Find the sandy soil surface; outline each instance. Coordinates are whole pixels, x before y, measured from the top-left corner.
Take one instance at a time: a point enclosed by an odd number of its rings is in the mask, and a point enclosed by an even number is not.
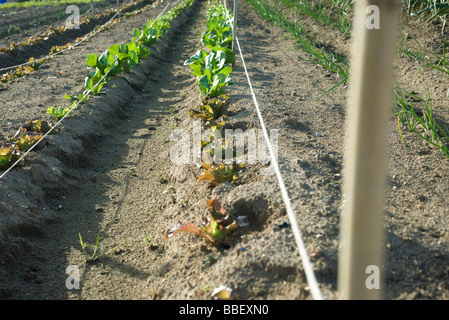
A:
[[[105,94],[91,99],[65,121],[60,133],[49,136],[45,148],[31,154],[23,167],[11,171],[0,183],[0,253],[0,297],[8,299],[211,299],[212,290],[221,285],[232,287],[232,299],[312,299],[275,176],[259,174],[260,165],[248,165],[235,182],[221,184],[214,188],[196,181],[201,170],[194,165],[174,165],[170,160],[173,128],[193,129],[188,111],[198,104],[199,90],[190,69],[182,63],[201,47],[200,36],[204,30],[207,1],[198,1],[178,18],[165,38],[159,42],[151,55],[130,73],[114,79],[104,88]],[[338,299],[337,278],[342,173],[347,89],[342,85],[317,101],[323,92],[340,80],[309,61],[306,54],[294,48],[295,42],[283,31],[259,17],[246,2],[240,4],[239,37],[244,58],[268,129],[279,129],[278,159],[324,299]],[[385,299],[449,299],[448,210],[448,159],[437,149],[428,147],[411,134],[404,133],[412,148],[406,148],[398,134],[396,118],[392,117],[390,125],[389,159],[385,209],[385,262]],[[0,133],[5,137],[26,120],[43,117],[48,106],[66,104],[63,94],[81,92],[86,71],[84,64],[87,53],[100,53],[111,44],[131,38],[132,30],[160,12],[160,6],[111,28],[80,48],[46,63],[44,68],[10,85],[2,94]],[[168,241],[163,235],[179,222],[199,224],[207,213],[206,202],[213,194],[217,195],[226,211],[236,216],[247,216],[250,224],[231,233],[226,245],[214,245],[193,234],[178,234]],[[443,123],[447,120],[447,80],[434,71],[423,69],[423,80],[418,78],[419,64],[400,56],[396,68],[399,82],[406,82],[422,95],[428,86],[432,94],[435,111]],[[226,89],[230,97],[229,128],[258,129],[259,125],[241,61],[237,59],[233,73],[235,83]],[[336,30],[322,29],[320,42],[331,42],[338,51],[347,52],[350,40],[342,38]],[[81,289],[66,289],[66,267],[76,265],[81,273]],[[422,33],[439,34],[441,26],[430,24],[420,31],[410,21],[407,26],[429,47],[436,45]],[[85,242],[94,244],[99,233],[99,258],[92,260],[92,251],[81,249],[79,233]],[[312,22],[304,17],[304,26],[313,26]]]
[[[70,15],[65,12],[68,5],[64,4],[65,5],[49,6],[38,6],[26,8],[16,8],[0,9],[0,45],[2,46],[8,44],[12,41],[17,43],[36,34],[44,31],[51,25],[63,25],[69,16]],[[94,7],[97,13],[110,8],[116,8],[118,3],[114,0],[108,0],[94,3]],[[77,5],[80,11],[80,15],[86,14],[91,8],[90,4],[81,3]]]
[[[94,16],[90,15],[82,16],[80,22],[79,28],[65,29],[55,32],[58,28],[66,26],[66,18],[70,15],[65,15],[63,20],[52,23],[46,22],[42,27],[30,29],[10,36],[0,37],[0,46],[6,48],[10,47],[11,43],[15,43],[15,49],[11,52],[0,52],[0,69],[18,65],[29,61],[31,57],[36,59],[46,57],[55,46],[62,46],[71,43],[75,43],[78,38],[90,33],[94,31],[97,26],[101,26],[108,22],[116,13],[117,6],[115,1],[115,5],[108,3],[99,3]],[[139,9],[151,4],[153,0],[142,0],[144,1],[127,2],[125,6],[121,5],[121,11],[122,15]],[[33,9],[31,7],[27,13],[28,15],[35,16]],[[28,43],[30,38],[37,42]],[[42,41],[36,41],[37,38],[42,39]],[[114,20],[119,20],[117,15]]]

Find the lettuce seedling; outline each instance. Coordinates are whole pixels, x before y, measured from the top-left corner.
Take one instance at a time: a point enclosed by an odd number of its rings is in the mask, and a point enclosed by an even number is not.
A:
[[[222,51],[225,53],[226,57],[225,63],[228,64],[232,64],[235,60],[236,55],[235,54],[232,50],[226,47],[223,47],[218,46],[210,48],[211,52],[215,52]]]
[[[197,226],[190,222],[187,225],[179,224],[170,230],[164,237],[168,239],[180,232],[192,232],[214,243],[223,241],[230,232],[237,228],[237,223],[231,214],[226,214],[226,210],[225,210],[215,195],[214,198],[207,201],[207,208],[210,214],[210,217],[203,217],[203,221],[200,230]]]
[[[74,101],[73,105],[71,106],[73,107],[75,106],[77,102],[82,103],[83,103],[89,99],[89,95],[87,95],[87,90],[85,90],[85,91],[77,96],[67,95],[69,94],[64,95],[65,98],[69,100]]]
[[[207,51],[201,50],[197,51],[197,52],[184,62],[184,65],[188,65],[192,68],[194,76],[200,77],[204,74],[205,64],[206,58],[208,55]]]
[[[239,172],[244,168],[244,164],[236,164],[228,165],[224,164],[216,165],[212,164],[208,164],[204,162],[201,162],[201,165],[205,170],[198,178],[197,184],[202,181],[209,181],[212,186],[215,186],[223,182],[231,182],[237,179]]]
[[[202,50],[200,50],[183,63],[190,66],[197,77],[197,82],[202,93],[208,96],[215,97],[224,94],[224,87],[230,83],[232,78],[230,74],[232,72],[232,68],[226,64],[227,56],[223,50],[213,51],[209,54],[206,53]]]
[[[203,237],[211,242],[215,242],[213,238],[207,234],[199,230],[197,226],[190,222],[186,224],[180,224],[180,223],[174,227],[169,231],[168,231],[164,237],[167,239],[171,238],[176,234],[180,232],[191,232]]]
[[[226,159],[226,152],[230,153],[235,159],[236,155],[236,151],[234,149],[234,145],[232,140],[230,141],[223,138],[220,140],[215,141],[212,133],[209,141],[201,141],[201,158],[204,163],[207,164],[217,163],[218,161],[223,162],[224,159]],[[216,128],[212,130],[217,130]]]
[[[134,66],[138,64],[139,59],[143,59],[148,56],[151,52],[144,46],[133,40],[130,44],[124,44],[120,45],[116,44],[108,48],[108,53],[112,56],[117,58],[115,69],[113,71],[114,74],[120,71],[129,72]]]
[[[70,112],[70,108],[67,108],[65,109],[61,107],[56,108],[53,106],[52,106],[47,109],[47,113],[54,116],[55,118],[59,120],[63,118],[66,114]]]
[[[90,67],[99,69],[102,75],[104,75],[113,67],[115,63],[115,59],[113,55],[107,50],[105,50],[99,58],[97,54],[89,54],[86,60],[86,64]]]
[[[223,116],[223,121],[226,120],[226,117],[222,115],[224,114],[229,104],[228,100],[229,96],[223,94],[217,97],[207,97],[203,99],[198,107],[199,111],[191,109],[190,114],[191,117],[198,118],[207,121],[211,121],[216,120]]]
[[[27,130],[24,128],[20,128],[13,138],[10,140],[13,142],[17,145],[20,151],[26,151],[29,149],[42,138],[42,134],[34,133],[27,133]]]
[[[39,69],[41,65],[41,64],[37,62],[36,61],[34,57],[30,57],[28,61],[30,63],[26,69],[25,68],[26,73],[28,73]]]
[[[31,132],[40,133],[46,134],[44,133],[46,133],[51,129],[53,125],[50,123],[46,121],[42,120],[34,120],[32,121],[30,120],[22,127]]]
[[[10,167],[15,160],[20,156],[20,153],[16,145],[12,143],[9,143],[3,144],[3,142],[0,148],[0,170],[4,170]]]
[[[170,26],[169,22],[167,22],[171,19],[162,17],[156,21],[151,20],[143,27],[141,32],[137,27],[133,33],[133,40],[143,44],[148,47],[154,44],[156,40],[160,38],[163,35],[167,33]]]
[[[207,22],[207,30],[203,33],[201,41],[205,45],[209,48],[216,47],[223,47],[230,48],[232,43],[232,39],[233,37],[232,32],[233,18],[227,20],[225,15],[224,9],[214,13],[212,12],[209,13],[209,18]]]
[[[9,71],[1,76],[1,82],[5,83],[14,79],[17,78],[23,77],[34,71],[39,69],[40,65],[41,64],[37,63],[33,57],[31,57],[28,62],[30,63],[26,66],[20,66],[17,68]]]
[[[106,82],[107,77],[102,78],[103,76],[98,68],[97,68],[95,72],[90,72],[90,77],[86,77],[85,80],[85,90],[83,94],[84,94],[90,91],[95,95],[99,94],[101,89]]]

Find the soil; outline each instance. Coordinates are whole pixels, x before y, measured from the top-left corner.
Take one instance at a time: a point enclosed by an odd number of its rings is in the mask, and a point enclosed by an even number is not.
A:
[[[94,18],[89,18],[88,22],[80,24],[79,29],[67,29],[63,32],[59,34],[55,34],[50,37],[46,37],[43,41],[30,45],[18,45],[15,51],[0,53],[0,68],[4,68],[28,62],[31,57],[37,58],[49,56],[48,55],[53,46],[60,46],[75,42],[78,37],[82,37],[90,32],[94,31],[96,26],[100,26],[108,22],[115,13],[107,14],[106,15]],[[20,43],[38,34],[42,34],[48,31],[53,26],[46,23],[43,27],[31,29],[26,32],[4,38],[0,38],[0,46],[9,46],[10,42]],[[122,10],[122,14],[142,8],[154,2],[149,0],[139,1]],[[116,4],[114,5],[103,3],[99,3],[103,5],[97,7],[96,15],[108,9],[116,9]],[[65,20],[54,25],[57,27],[65,25]],[[28,14],[34,15],[33,9],[29,9]]]
[[[312,299],[275,176],[258,174],[263,165],[248,165],[236,181],[212,188],[197,179],[201,171],[195,164],[175,165],[170,161],[173,127],[193,129],[188,110],[198,104],[199,90],[189,67],[182,63],[201,47],[200,36],[204,30],[207,2],[196,0],[193,6],[176,19],[167,35],[152,50],[152,54],[130,73],[113,79],[103,89],[106,94],[93,97],[64,122],[59,133],[49,136],[44,148],[30,154],[23,166],[8,173],[0,182],[0,297],[7,299],[210,299],[213,289],[223,284],[232,288],[232,299]],[[323,92],[339,82],[338,78],[309,61],[306,54],[294,48],[295,42],[281,29],[260,18],[246,1],[239,4],[239,38],[242,51],[267,128],[279,130],[278,160],[323,296],[327,299],[338,299],[337,282],[339,223],[347,89],[341,85],[317,101]],[[448,210],[448,160],[437,148],[431,148],[409,133],[404,134],[411,147],[407,149],[398,134],[396,118],[392,117],[390,125],[388,175],[385,208],[385,299],[449,299]],[[70,52],[45,63],[43,68],[9,85],[2,95],[0,132],[5,138],[27,120],[45,117],[45,110],[51,105],[66,105],[64,94],[82,92],[87,70],[83,67],[87,53],[100,53],[110,45],[130,38],[134,28],[157,16],[165,3],[124,21]],[[215,245],[193,234],[180,233],[167,240],[163,235],[179,222],[201,224],[202,216],[207,215],[206,202],[215,193],[228,212],[236,216],[247,216],[250,224],[231,233],[226,245]],[[396,67],[397,79],[424,97],[429,87],[438,121],[447,123],[447,81],[436,71],[422,68],[422,79],[418,78],[420,64],[399,55]],[[239,57],[232,72],[234,83],[226,88],[230,98],[229,127],[243,129],[260,128],[242,64]],[[438,39],[425,36],[441,34],[441,26],[432,24],[419,29],[416,20],[406,19],[404,25],[408,32],[430,47],[434,47]],[[339,36],[338,31],[323,28],[320,41],[330,43],[341,52],[348,52],[349,40]],[[75,265],[80,269],[80,289],[66,289],[67,267]],[[81,249],[79,234],[84,242],[94,245],[99,234],[98,259],[92,259],[92,248]],[[305,27],[314,25],[307,17],[303,17]]]
[[[36,34],[45,31],[51,24],[61,25],[65,23],[65,21],[69,15],[65,12],[68,5],[64,3],[63,5],[47,6],[34,6],[26,8],[15,8],[1,9],[0,32],[1,37],[0,42],[0,46],[8,45],[12,41],[18,43]],[[107,9],[117,8],[117,1],[113,0],[107,0],[99,2],[95,2],[94,7],[97,13]],[[91,7],[90,3],[79,3],[77,5],[80,11],[80,15],[84,15]]]

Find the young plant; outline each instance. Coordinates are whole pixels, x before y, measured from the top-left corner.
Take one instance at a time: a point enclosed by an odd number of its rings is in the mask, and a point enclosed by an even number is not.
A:
[[[164,177],[164,173],[163,171],[159,171],[157,175],[158,175],[159,179],[159,182],[162,184],[164,184],[168,182],[168,180]]]
[[[209,18],[207,22],[207,30],[203,34],[201,39],[202,43],[210,49],[214,47],[219,47],[231,49],[232,42],[233,38],[232,30],[233,22],[233,16],[228,21],[225,13],[225,9],[220,6],[215,7],[217,8],[221,8],[222,11],[210,13]]]
[[[9,168],[20,156],[20,152],[15,144],[11,143],[9,143],[3,144],[3,142],[0,148],[0,170],[5,170]]]
[[[97,236],[96,242],[95,245],[93,245],[83,242],[82,238],[80,233],[78,233],[80,241],[80,243],[87,261],[93,261],[98,259],[101,255],[98,253],[97,253],[99,249],[99,243],[100,231]],[[92,254],[89,256],[87,252],[86,253],[86,248],[92,248],[93,250]]]
[[[55,118],[59,120],[63,118],[66,114],[70,112],[70,108],[65,108],[65,109],[61,107],[56,108],[53,106],[52,106],[47,109],[47,113],[54,116]]]
[[[155,21],[151,20],[143,27],[141,31],[137,28],[133,31],[133,40],[145,45],[145,46],[150,47],[163,35],[167,33],[170,26],[168,20],[172,20],[168,17],[166,18],[162,17]]]
[[[27,133],[26,129],[22,127],[18,131],[15,135],[11,140],[11,142],[15,143],[20,151],[26,151],[32,147],[35,144],[42,138],[42,135],[38,133]]]
[[[401,107],[401,110],[396,113],[398,117],[398,127],[402,140],[408,148],[409,144],[404,139],[401,128],[401,124],[407,126],[410,131],[414,133],[420,138],[432,145],[438,148],[449,158],[449,149],[448,145],[449,139],[449,130],[439,125],[434,118],[432,100],[428,91],[429,100],[427,102],[420,97],[404,90],[405,93],[408,97],[408,102],[404,96],[403,91],[398,85],[398,89],[395,92],[395,106]],[[424,108],[422,112],[418,112],[413,105],[413,100],[421,102],[424,104]],[[421,129],[423,133],[420,132]]]
[[[84,91],[84,92],[76,96],[68,95],[69,94],[64,95],[65,98],[69,100],[73,101],[72,108],[79,102],[79,103],[83,103],[87,101],[89,99],[89,95],[87,94],[87,90]]]
[[[203,99],[198,107],[198,111],[191,109],[190,112],[190,116],[194,118],[198,118],[206,121],[210,121],[217,120],[221,117],[223,117],[229,104],[229,96],[223,94],[217,97],[206,97]],[[226,118],[222,119],[226,121]]]
[[[115,60],[115,56],[109,52],[109,47],[107,51],[106,49],[99,58],[97,54],[89,54],[86,60],[86,63],[89,67],[98,69],[99,70],[101,75],[105,75],[108,71],[114,67],[116,62]]]
[[[176,199],[174,195],[176,194],[176,191],[174,187],[173,186],[169,186],[161,193],[165,194],[169,194],[170,196],[170,202],[174,204],[175,202],[176,204]]]
[[[187,225],[179,224],[170,230],[164,237],[168,239],[180,232],[192,232],[204,238],[213,243],[222,242],[231,231],[235,230],[238,226],[236,221],[232,215],[226,213],[226,210],[222,206],[216,196],[214,198],[207,201],[207,208],[210,214],[208,217],[203,217],[203,221],[200,228],[190,222]]]
[[[46,121],[42,120],[32,120],[34,121],[29,120],[23,127],[27,130],[31,132],[39,133],[43,133],[44,134],[51,130],[51,129],[53,126],[52,124]]]
[[[195,76],[197,76],[197,82],[202,93],[207,96],[215,97],[224,94],[224,87],[230,83],[232,78],[230,74],[232,72],[232,68],[225,63],[230,60],[229,59],[223,50],[213,51],[209,54],[202,50],[198,50],[194,55],[184,62],[184,65],[190,65]]]
[[[197,183],[204,181],[209,181],[212,186],[215,186],[223,182],[230,182],[235,181],[238,177],[238,173],[244,168],[244,164],[234,164],[230,165],[222,164],[217,165],[211,164],[207,164],[201,161],[201,165],[205,170],[198,178]]]

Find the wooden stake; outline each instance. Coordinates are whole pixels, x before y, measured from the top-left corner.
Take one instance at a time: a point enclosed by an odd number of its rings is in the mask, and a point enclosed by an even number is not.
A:
[[[384,236],[383,224],[385,167],[388,117],[391,113],[392,93],[392,74],[398,12],[398,0],[358,0],[356,7],[354,26],[348,107],[343,185],[343,206],[340,231],[341,239],[338,278],[339,290],[343,299],[380,299],[383,285],[383,260]]]
[[[95,15],[95,11],[94,4],[93,0],[90,0],[91,7],[92,13],[92,15]]]
[[[237,33],[237,20],[238,4],[238,0],[234,0],[233,15],[233,29],[232,31],[233,35],[232,46],[232,50],[235,54],[235,40]],[[235,65],[235,60],[232,64],[232,67],[236,66]]]
[[[120,11],[120,0],[117,0],[117,3],[118,17],[120,23],[120,17],[121,19],[120,14],[121,16]]]

